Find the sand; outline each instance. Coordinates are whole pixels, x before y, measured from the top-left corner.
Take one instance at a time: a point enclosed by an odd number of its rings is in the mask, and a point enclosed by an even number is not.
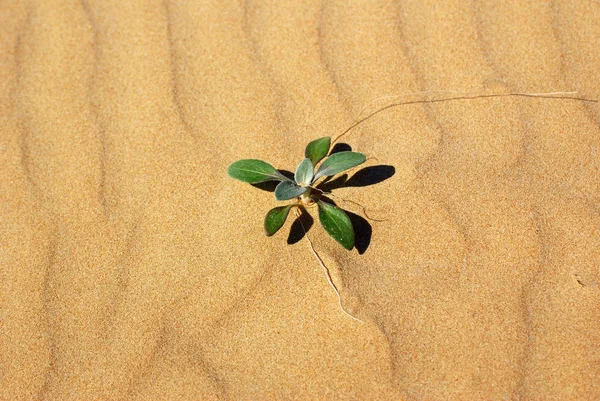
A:
[[[463,93],[482,94],[575,91],[582,97],[600,99],[600,2],[592,0],[537,1],[275,1],[128,1],[4,0],[0,12],[0,400],[599,400],[600,396],[600,112],[599,103],[518,96],[465,99]],[[338,188],[335,195],[362,204],[373,221],[361,228],[360,250],[346,251],[325,234],[317,221],[307,233],[340,289],[345,308],[362,322],[344,315],[306,238],[287,244],[292,218],[275,237],[266,238],[262,226],[263,215],[276,204],[272,194],[228,178],[226,168],[240,158],[260,158],[288,171],[296,168],[308,140],[341,134],[367,104],[366,116],[389,104],[412,101],[374,114],[339,140],[368,156],[367,166],[393,166],[393,174],[375,185]],[[360,216],[360,206],[339,200],[340,205]]]

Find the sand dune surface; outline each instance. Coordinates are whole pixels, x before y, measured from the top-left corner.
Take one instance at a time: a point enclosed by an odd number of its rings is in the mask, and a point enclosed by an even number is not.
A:
[[[600,394],[600,109],[598,103],[573,98],[600,99],[600,2],[593,0],[506,0],[221,1],[4,0],[0,6],[0,400],[596,400]],[[293,171],[310,139],[341,134],[358,118],[368,116],[337,141],[367,155],[366,166],[350,171],[348,184],[334,190],[334,201],[356,216],[357,248],[348,253],[321,229],[315,209],[308,235],[340,291],[343,307],[359,321],[344,313],[305,235],[294,239],[293,218],[271,239],[263,235],[263,215],[277,204],[271,193],[231,179],[225,171],[232,162],[245,158],[265,159],[280,169]],[[488,94],[576,92],[563,98]]]

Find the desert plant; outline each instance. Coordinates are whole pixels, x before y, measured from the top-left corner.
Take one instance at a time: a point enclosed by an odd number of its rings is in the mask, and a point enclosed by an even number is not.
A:
[[[322,178],[330,177],[364,163],[366,159],[365,155],[357,152],[345,151],[334,153],[326,157],[330,150],[331,140],[328,136],[310,142],[305,149],[305,157],[296,168],[294,179],[288,178],[267,162],[254,159],[243,159],[232,164],[228,169],[229,176],[244,182],[252,184],[258,184],[270,181],[279,181],[274,191],[275,199],[279,201],[294,200],[294,203],[273,208],[267,214],[264,221],[264,228],[267,236],[272,236],[283,226],[292,208],[317,205],[319,220],[326,232],[346,249],[351,250],[354,245],[355,238],[353,226],[347,214],[341,209],[321,198],[322,191],[317,188],[317,182]]]

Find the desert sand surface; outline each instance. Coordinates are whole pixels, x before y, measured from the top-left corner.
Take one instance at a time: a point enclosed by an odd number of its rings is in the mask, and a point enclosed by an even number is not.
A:
[[[0,12],[0,400],[600,400],[600,106],[595,102],[522,96],[483,97],[488,94],[578,92],[567,96],[600,99],[600,2],[593,0],[493,0],[231,1],[2,0]],[[256,158],[293,172],[309,140],[342,134],[366,106],[366,118],[339,141],[367,155],[373,186],[348,185],[334,190],[341,207],[363,217],[362,204],[371,220],[357,229],[357,249],[347,252],[324,232],[317,220],[307,233],[339,288],[345,309],[361,321],[344,314],[306,237],[290,241],[291,220],[271,239],[263,234],[263,217],[277,203],[271,193],[228,178],[226,168],[237,159]]]

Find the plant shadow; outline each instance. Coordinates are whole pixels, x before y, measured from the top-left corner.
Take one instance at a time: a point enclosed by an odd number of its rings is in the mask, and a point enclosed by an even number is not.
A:
[[[336,143],[330,153],[330,155],[341,152],[348,151],[352,151],[352,147],[349,144],[345,143]]]
[[[349,178],[346,173],[330,181],[325,181],[318,185],[317,188],[325,192],[330,192],[335,189],[347,187],[363,187],[380,183],[392,177],[395,173],[395,168],[390,165],[379,165],[362,168]]]
[[[289,245],[295,244],[304,238],[306,234],[314,224],[314,220],[304,207],[299,207],[300,211],[300,216],[295,219],[290,229],[287,241]]]
[[[344,210],[350,219],[355,233],[355,247],[360,255],[364,254],[368,248],[371,242],[372,234],[372,226],[366,219],[361,216],[351,212]]]

